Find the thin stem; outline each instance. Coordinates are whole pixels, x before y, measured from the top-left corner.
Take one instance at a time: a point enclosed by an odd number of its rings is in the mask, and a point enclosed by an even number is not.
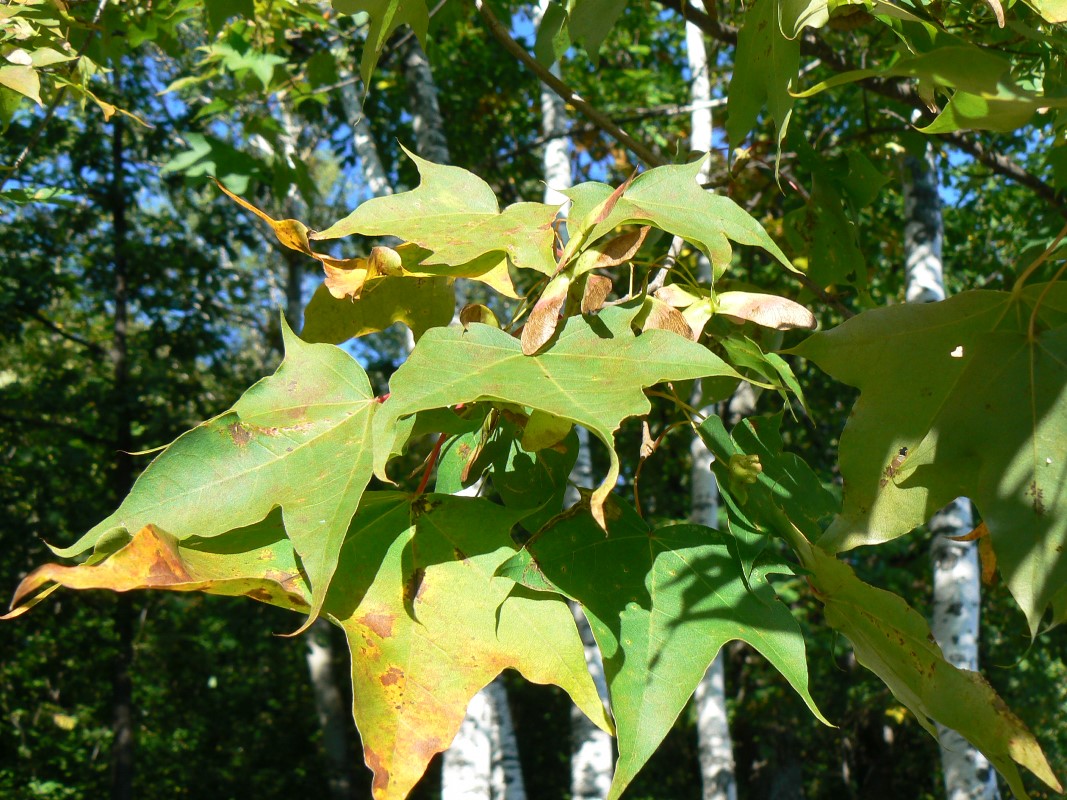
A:
[[[1023,272],[1017,280],[1013,289],[1013,294],[1018,295],[1022,290],[1026,282],[1036,269],[1038,269],[1051,255],[1067,235],[1067,224],[1060,231],[1052,242]]]
[[[437,462],[443,443],[447,438],[447,434],[441,432],[429,456],[420,482],[414,495],[418,496],[422,494],[428,484],[430,476]]]
[[[1028,341],[1033,343],[1035,339],[1035,329],[1037,313],[1049,291],[1062,276],[1067,268],[1067,261],[1065,261],[1057,271],[1051,280],[1045,287],[1035,302],[1029,321],[1028,328]]]
[[[573,106],[600,129],[613,137],[628,148],[650,167],[663,165],[668,163],[645,145],[633,138],[608,117],[585,100],[535,59],[511,36],[507,29],[492,12],[483,0],[474,0],[475,6],[483,18],[494,37],[514,56],[548,87],[565,101]]]
[[[673,423],[664,430],[654,441],[651,446],[651,451],[648,456],[640,459],[634,475],[633,484],[633,489],[635,509],[638,515],[643,517],[639,493],[639,483],[641,472],[646,461],[655,453],[666,436],[674,430],[681,427],[692,425],[692,420],[687,419]]]

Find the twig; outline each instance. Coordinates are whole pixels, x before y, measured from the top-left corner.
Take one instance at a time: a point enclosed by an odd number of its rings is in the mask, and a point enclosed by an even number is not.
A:
[[[80,428],[76,425],[46,418],[41,416],[30,418],[21,417],[0,412],[0,425],[5,423],[39,429],[51,429],[64,431],[87,442],[99,445],[105,445],[110,444],[109,440],[97,436]]]
[[[63,85],[55,94],[43,118],[24,147],[8,170],[8,174],[0,185],[0,192],[6,185],[7,181],[15,175],[39,140],[58,109],[68,90],[68,86]],[[97,32],[97,27],[91,27],[84,41],[72,61],[68,72],[73,73],[84,54],[92,42]],[[98,0],[98,4],[89,25],[96,26],[109,0]]]
[[[566,84],[533,58],[510,34],[489,8],[483,0],[474,0],[475,6],[483,18],[494,37],[514,56],[548,87],[565,101],[573,106],[599,128],[613,137],[628,148],[650,167],[667,164],[666,160],[658,156],[649,148],[632,137],[608,117],[585,100]]]
[[[52,321],[37,311],[16,308],[16,311],[38,322],[50,330],[64,338],[81,346],[98,355],[102,355],[104,351],[101,346],[84,338],[66,330],[59,324]]]
[[[1028,188],[1055,208],[1062,216],[1067,217],[1067,203],[1062,193],[1008,157],[990,150],[975,139],[958,130],[952,133],[936,134],[938,138],[973,156],[978,162],[988,167],[995,173],[1011,179]],[[662,6],[674,11],[703,30],[706,34],[723,43],[737,45],[738,28],[725,24],[688,4],[688,0],[657,0]],[[921,111],[927,110],[925,104],[906,80],[871,77],[857,81],[859,85],[872,92]],[[801,53],[818,57],[831,71],[840,73],[852,71],[858,68],[811,31],[806,31],[800,38]]]

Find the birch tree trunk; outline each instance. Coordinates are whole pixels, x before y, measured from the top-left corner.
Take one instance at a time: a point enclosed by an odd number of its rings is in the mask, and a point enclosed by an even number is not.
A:
[[[444,753],[442,771],[442,800],[525,800],[526,794],[506,690],[500,677],[476,695],[469,704],[467,715],[451,747]],[[428,60],[418,40],[412,37],[403,56],[403,71],[409,92],[416,150],[420,156],[436,163],[448,164],[451,160],[436,88]],[[457,290],[457,306],[462,307],[466,301]]]
[[[319,723],[323,738],[323,751],[328,772],[327,781],[332,800],[352,800],[355,796],[355,782],[352,767],[352,752],[349,738],[351,719],[336,673],[336,650],[332,625],[323,619],[317,619],[308,632],[305,659]],[[300,330],[303,311],[303,279],[306,273],[306,260],[298,253],[286,249],[284,253],[286,268],[284,285],[286,302],[286,318],[295,330]],[[300,156],[298,151],[300,127],[283,99],[278,111],[282,132],[278,140],[278,153],[262,136],[255,141],[260,150],[276,158],[280,156],[292,167]],[[284,202],[284,216],[305,220],[309,215],[307,204],[295,186],[291,186]]]
[[[977,670],[980,611],[980,572],[975,542],[955,542],[947,537],[965,534],[973,527],[970,500],[959,498],[937,513],[930,521],[933,579],[933,604],[931,629],[947,660],[959,668]],[[945,298],[942,255],[943,231],[936,164],[932,150],[928,147],[924,159],[906,157],[904,164],[906,298],[907,302],[938,302]],[[995,773],[986,758],[955,731],[938,725],[941,759],[947,800],[1000,800]]]
[[[113,447],[116,461],[111,480],[115,503],[127,494],[133,482],[133,444],[132,423],[133,413],[129,399],[129,349],[128,345],[129,289],[128,231],[125,141],[125,120],[117,114],[112,121],[112,158],[109,195],[113,251],[113,296],[114,312],[110,357],[112,364],[112,401],[115,412]],[[133,683],[131,671],[134,659],[134,621],[136,614],[133,598],[123,593],[116,601],[115,627],[118,640],[115,660],[112,668],[113,714],[110,774],[112,800],[133,800],[135,736]],[[118,77],[116,72],[116,88],[120,89]]]
[[[612,737],[592,723],[576,706],[570,708],[571,724],[571,797],[575,800],[604,800],[608,794],[613,774],[614,753]],[[560,205],[560,219],[566,220],[570,200],[561,192],[573,186],[573,179],[565,104],[558,95],[542,85],[540,95],[542,135],[546,138],[542,162],[545,185],[544,202],[551,205]],[[608,694],[602,659],[587,619],[578,604],[572,602],[570,606],[584,646],[586,663],[602,701],[608,706]],[[580,498],[576,487],[592,488],[593,480],[588,431],[578,427],[578,458],[572,470],[565,500],[567,506],[577,503]],[[533,27],[538,27],[550,0],[542,0],[534,14]],[[556,76],[561,75],[558,61],[549,68]],[[559,233],[565,244],[566,229],[561,225]]]
[[[697,719],[698,747],[704,800],[736,800],[737,793],[732,745],[726,708],[725,677],[723,655],[721,650],[697,687],[694,697]],[[694,24],[686,23],[686,50],[691,77],[691,99],[692,103],[690,149],[700,152],[709,152],[712,146],[711,84],[704,35]],[[711,469],[712,455],[699,436],[694,436],[691,445],[691,502],[690,521],[715,528],[718,524],[718,492]],[[705,257],[701,256],[699,268],[700,279],[711,279],[711,268]],[[705,177],[711,164],[708,160],[700,177]],[[704,409],[713,414],[715,409]]]

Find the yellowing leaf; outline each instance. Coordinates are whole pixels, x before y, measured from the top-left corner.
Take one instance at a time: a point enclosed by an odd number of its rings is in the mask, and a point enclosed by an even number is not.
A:
[[[564,689],[593,722],[606,730],[612,730],[585,664],[583,647],[568,606],[561,597],[532,592],[494,573],[517,549],[509,532],[523,512],[510,511],[482,499],[432,495],[415,498],[399,493],[368,494],[353,523],[352,533],[342,550],[340,567],[323,611],[344,629],[352,656],[354,710],[367,764],[374,773],[374,800],[400,800],[406,796],[435,754],[446,749],[459,729],[471,697],[506,668],[514,668],[534,683],[553,683]]]
[[[431,163],[405,150],[418,167],[422,180],[419,187],[411,191],[371,199],[361,204],[348,217],[311,237],[317,240],[333,239],[355,234],[374,236],[394,236],[415,244],[429,252],[421,265],[462,265],[493,254],[497,255],[494,265],[505,253],[515,267],[550,274],[556,270],[553,223],[558,208],[540,203],[517,203],[501,211],[490,187],[478,177],[460,168]]]
[[[957,731],[986,756],[1007,781],[1017,798],[1028,798],[1016,764],[1022,765],[1057,792],[1063,790],[1035,738],[979,673],[957,668],[945,660],[924,619],[903,598],[869,585],[858,579],[848,565],[807,543],[802,536],[794,539],[803,566],[812,573],[808,579],[825,608],[826,621],[851,641],[858,661],[879,676],[929,733],[936,738],[935,721]]]
[[[348,354],[330,345],[304,343],[284,327],[286,358],[275,374],[252,386],[229,411],[183,434],[147,467],[119,508],[70,547],[55,552],[67,558],[84,552],[117,529],[136,531],[153,524],[179,540],[217,536],[262,520],[273,508],[281,505],[285,530],[303,564],[311,590],[309,622],[318,614],[336,566],[340,545],[371,474],[372,453],[371,422],[378,405],[365,372]]]
[[[31,66],[19,64],[0,65],[0,86],[5,86],[35,101],[38,105],[42,105],[40,94],[40,79],[35,69]]]
[[[455,301],[452,281],[446,278],[406,277],[378,277],[371,280],[363,287],[359,300],[339,299],[324,285],[317,289],[305,310],[301,338],[308,342],[322,342],[336,344],[385,329],[397,322],[401,322],[410,328],[417,341],[428,328],[449,324],[453,316]]]
[[[310,594],[296,561],[292,545],[287,539],[279,514],[275,513],[264,520],[246,528],[230,531],[225,539],[193,537],[181,540],[149,524],[134,534],[128,543],[101,563],[86,563],[75,566],[45,565],[34,571],[21,582],[12,601],[13,610],[4,618],[16,617],[33,605],[33,594],[51,582],[73,589],[105,589],[122,592],[140,589],[150,589],[186,592],[198,591],[225,596],[244,596],[281,607],[306,613],[309,608]]]

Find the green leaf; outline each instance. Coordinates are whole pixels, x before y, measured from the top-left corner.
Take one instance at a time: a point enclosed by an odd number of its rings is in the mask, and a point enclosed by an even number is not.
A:
[[[1048,22],[1056,24],[1067,22],[1067,0],[1025,0],[1023,1]]]
[[[790,270],[796,271],[786,256],[758,222],[731,199],[704,190],[697,181],[703,161],[699,160],[688,164],[657,167],[640,174],[626,189],[603,219],[598,219],[598,208],[611,197],[615,190],[603,183],[586,183],[564,192],[573,202],[568,224],[571,239],[591,243],[620,225],[631,224],[651,224],[669,233],[680,236],[701,250],[717,268],[729,266],[732,255],[730,241],[763,248]]]
[[[555,2],[550,2],[545,8],[537,33],[534,46],[534,54],[538,61],[549,67],[561,59],[571,45],[567,23],[567,13],[563,6]]]
[[[348,354],[330,345],[303,343],[285,326],[286,357],[275,374],[256,383],[227,412],[182,435],[151,462],[117,510],[70,547],[54,551],[67,558],[84,552],[117,527],[134,532],[151,523],[181,541],[193,536],[212,537],[260,521],[276,506],[282,506],[285,529],[302,561],[313,594],[308,624],[318,614],[335,569],[340,546],[372,470],[371,423],[377,404],[366,374]]]
[[[1066,104],[1064,98],[1032,97],[1021,96],[1005,91],[994,97],[981,96],[958,90],[939,115],[928,126],[918,129],[927,134],[947,133],[959,130],[987,130],[1001,132],[1009,132],[1026,125],[1037,110],[1043,107],[1062,107]]]
[[[286,63],[286,59],[281,56],[256,49],[242,42],[240,48],[225,42],[219,42],[210,48],[211,53],[218,56],[224,68],[238,76],[247,71],[252,73],[260,82],[264,89],[269,89],[273,76],[275,67]]]
[[[454,314],[455,300],[451,280],[443,278],[381,277],[367,282],[358,300],[334,298],[325,285],[320,285],[305,310],[305,323],[300,337],[306,341],[339,344],[350,339],[386,329],[395,322],[401,322],[409,327],[417,341],[431,327],[448,325]]]
[[[340,14],[355,14],[366,11],[370,18],[370,24],[363,50],[361,61],[361,77],[365,87],[369,86],[374,69],[388,41],[398,27],[405,24],[410,26],[420,42],[425,45],[429,19],[429,14],[424,0],[333,0],[333,6]]]
[[[989,529],[1000,570],[1034,634],[1055,593],[1067,582],[1067,460],[1067,399],[1062,390],[1067,347],[1067,285],[1030,286],[1017,297],[1004,292],[972,291],[935,304],[894,306],[863,313],[831,331],[817,333],[793,350],[841,381],[862,390],[841,438],[840,465],[845,484],[844,508],[819,544],[838,550],[887,541],[907,533],[959,495],[973,499]],[[1037,298],[1049,288],[1036,315],[1035,339],[1029,340],[1028,326]]]
[[[231,17],[239,16],[251,19],[255,18],[254,0],[205,0],[204,4],[207,16],[209,30],[213,33],[218,32]]]
[[[520,523],[530,534],[534,533],[563,510],[563,505],[570,475],[578,456],[578,435],[572,431],[558,446],[531,452],[522,449],[517,437],[513,437],[508,448],[497,453],[492,466],[491,478],[493,487],[505,506],[524,511]]]
[[[373,771],[375,800],[399,800],[407,796],[433,756],[447,748],[458,731],[471,697],[506,668],[514,668],[532,682],[557,684],[601,728],[612,730],[586,666],[581,640],[566,602],[561,597],[533,592],[495,574],[500,564],[517,552],[509,531],[519,515],[482,499],[434,495],[415,498],[400,493],[369,493],[357,513],[324,612],[344,629],[352,656],[354,711],[368,765]]]
[[[599,52],[603,42],[625,8],[627,0],[568,0],[568,28],[571,41],[584,47],[594,67],[599,66]]]
[[[310,593],[297,563],[296,555],[283,527],[280,513],[273,512],[266,519],[245,528],[229,531],[225,537],[206,538],[194,536],[181,540],[152,525],[140,529],[118,550],[110,554],[103,553],[113,542],[103,539],[94,556],[108,555],[100,564],[95,557],[78,566],[45,565],[35,570],[22,581],[16,591],[9,616],[16,616],[27,610],[42,596],[34,593],[52,582],[73,589],[105,589],[113,591],[148,589],[187,592],[197,591],[226,596],[246,596],[259,601],[305,613],[309,610]]]
[[[846,214],[840,194],[829,179],[821,175],[814,177],[811,195],[803,207],[787,214],[785,224],[789,237],[796,250],[805,254],[808,261],[808,275],[817,286],[840,284],[854,285],[862,290],[867,286],[867,267],[859,241],[857,225]]]
[[[175,156],[162,166],[161,174],[181,173],[190,178],[205,176],[214,177],[238,194],[247,193],[251,179],[265,177],[267,167],[263,162],[223,141],[210,136],[196,133],[185,133],[184,138],[189,149]]]
[[[938,738],[934,721],[957,731],[983,753],[1005,778],[1017,798],[1028,798],[1016,763],[1024,766],[1057,792],[1063,791],[1035,738],[979,673],[957,668],[945,660],[925,620],[900,597],[860,581],[849,566],[800,539],[798,552],[818,598],[824,604],[826,622],[850,640],[858,661],[876,674],[934,738]]]
[[[746,11],[744,24],[739,33],[733,75],[729,86],[726,125],[728,139],[732,147],[739,147],[755,125],[759,112],[766,103],[777,128],[777,143],[780,145],[787,131],[794,100],[788,89],[799,75],[800,51],[799,40],[790,40],[783,35],[778,18],[779,0],[759,0]]]
[[[825,721],[809,694],[804,640],[798,625],[762,574],[753,575],[750,592],[738,573],[720,533],[698,525],[675,525],[651,529],[633,510],[613,500],[608,507],[611,533],[607,538],[588,513],[571,514],[530,541],[520,554],[504,564],[499,573],[537,589],[554,588],[582,604],[602,655],[618,732],[619,756],[608,800],[619,798],[671,728],[721,647],[736,638],[748,642],[780,671],[819,719]]]
[[[728,541],[746,580],[765,548],[768,537],[774,535],[789,539],[794,527],[813,537],[821,533],[823,521],[838,511],[839,503],[824,487],[811,468],[795,454],[785,452],[780,433],[782,419],[780,415],[748,418],[739,423],[729,435],[720,417],[710,415],[698,429],[698,433],[715,457],[712,467],[724,502],[734,543]],[[758,470],[744,468],[746,464],[759,466]]]
[[[413,242],[431,253],[421,263],[428,265],[459,265],[474,261],[490,253],[506,254],[516,267],[551,274],[557,268],[553,254],[554,234],[552,223],[556,215],[557,207],[539,203],[517,203],[500,212],[496,198],[488,184],[469,172],[457,167],[433,164],[404,149],[417,165],[423,180],[417,189],[389,196],[377,197],[363,203],[349,216],[310,238],[320,240],[338,238],[355,234],[374,236],[391,235]]]
[[[651,407],[642,390],[658,382],[709,376],[737,376],[733,369],[704,347],[670,333],[656,330],[635,337],[630,326],[640,304],[607,308],[598,317],[572,317],[565,320],[555,342],[537,356],[524,356],[519,341],[499,329],[475,323],[467,328],[436,328],[428,331],[390,381],[391,396],[381,407],[376,423],[375,473],[385,479],[386,460],[408,436],[401,421],[419,411],[484,400],[514,403],[583,425],[609,448],[610,466],[603,484],[593,493],[593,513],[602,522],[602,503],[619,476],[619,460],[613,446],[614,433],[624,418],[647,414]]]

